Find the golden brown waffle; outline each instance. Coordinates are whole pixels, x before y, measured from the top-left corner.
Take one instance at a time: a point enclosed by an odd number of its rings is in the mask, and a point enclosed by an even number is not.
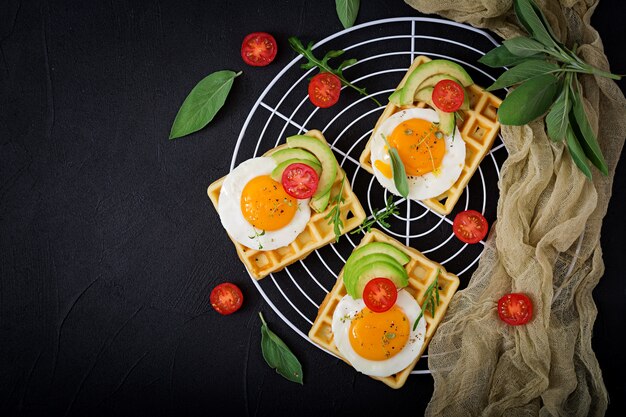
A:
[[[373,229],[361,239],[360,247],[371,242],[383,242],[391,244],[409,255],[411,259],[405,267],[409,277],[409,283],[405,289],[422,305],[427,287],[436,279],[438,268],[440,272],[438,280],[440,299],[440,304],[436,308],[434,318],[427,309],[424,314],[427,325],[424,343],[416,359],[406,368],[400,372],[388,377],[372,377],[395,389],[402,387],[421,356],[425,350],[435,331],[445,314],[451,300],[459,285],[459,278],[448,272],[439,264],[430,260],[417,250],[404,245],[380,231]],[[328,293],[319,309],[318,314],[308,335],[312,341],[336,355],[347,363],[350,363],[343,357],[335,346],[332,331],[332,319],[334,311],[338,303],[347,293],[343,283],[343,268],[332,290]]]
[[[328,225],[328,219],[324,218],[334,205],[330,203],[323,213],[317,213],[311,210],[311,217],[305,229],[291,244],[274,250],[262,251],[249,248],[242,245],[231,238],[235,246],[238,255],[252,276],[259,280],[271,273],[276,272],[293,263],[304,258],[313,251],[330,243],[336,238],[332,224]],[[344,200],[340,207],[340,217],[343,223],[342,234],[349,232],[359,226],[367,216],[347,180],[344,182],[342,195]],[[207,192],[217,211],[221,187],[225,177],[222,177],[209,186]],[[346,173],[340,167],[331,191],[331,200],[337,196],[341,188],[341,183]],[[322,133],[317,130],[311,130],[305,134],[314,137],[326,142]],[[266,152],[263,156],[268,156],[277,150],[284,149],[287,145],[281,145]]]
[[[449,214],[460,197],[463,191],[482,160],[486,156],[499,132],[500,126],[496,113],[501,103],[501,99],[474,84],[466,88],[470,101],[470,110],[462,112],[463,120],[459,129],[466,146],[466,156],[465,165],[460,176],[453,186],[442,194],[437,197],[421,201],[430,209],[442,215]],[[416,106],[399,107],[389,102],[376,124],[368,142],[360,157],[360,162],[363,168],[373,174],[370,145],[374,133],[385,120],[397,112],[407,108],[414,107],[424,108],[428,106],[420,101]],[[410,73],[421,64],[432,60],[425,56],[419,56],[415,59],[398,87],[403,87]]]

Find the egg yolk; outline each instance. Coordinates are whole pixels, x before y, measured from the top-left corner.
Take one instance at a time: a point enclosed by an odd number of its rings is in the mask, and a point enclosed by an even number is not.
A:
[[[256,228],[266,231],[270,231],[277,230],[289,224],[295,215],[298,205],[297,200],[286,193],[281,183],[274,181],[269,175],[262,175],[254,178],[246,184],[243,190],[240,202],[241,210],[245,219]]]
[[[405,121],[396,126],[392,133],[387,139],[390,145],[397,149],[399,155],[405,167],[407,175],[412,176],[420,176],[438,170],[441,165],[445,152],[445,140],[439,133],[440,138],[437,137],[438,130],[437,125],[422,119],[413,118]]]
[[[357,354],[366,359],[377,361],[384,360],[392,357],[399,353],[407,343],[410,333],[410,324],[405,314],[398,306],[394,305],[391,309],[381,313],[376,313],[367,308],[365,308],[356,315],[352,320],[350,325],[349,338],[352,347]]]
[[[383,160],[376,160],[374,164],[377,169],[387,178],[391,179],[392,177],[392,170],[391,165],[387,163],[382,161]]]

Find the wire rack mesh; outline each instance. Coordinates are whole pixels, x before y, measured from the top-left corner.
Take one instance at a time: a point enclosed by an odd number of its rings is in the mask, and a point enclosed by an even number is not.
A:
[[[378,20],[352,27],[317,42],[313,50],[319,57],[329,50],[344,50],[346,58],[357,58],[358,62],[343,71],[347,79],[368,91],[369,96],[364,96],[344,87],[338,104],[328,109],[320,109],[310,103],[307,93],[308,79],[316,73],[317,69],[301,70],[302,57],[295,58],[273,79],[254,104],[240,132],[231,162],[231,170],[246,159],[258,156],[284,142],[286,137],[313,129],[321,130],[330,144],[368,215],[384,207],[389,194],[371,175],[361,167],[358,160],[377,120],[384,108],[375,104],[371,96],[384,104],[417,55],[425,55],[431,58],[445,58],[461,64],[467,70],[478,85],[489,86],[501,72],[481,65],[476,61],[498,43],[489,33],[469,26],[441,19],[418,17],[408,17]],[[451,214],[445,217],[430,210],[420,202],[392,196],[400,212],[389,221],[391,227],[375,226],[388,234],[419,250],[431,259],[442,264],[461,279],[462,289],[475,269],[485,244],[466,245],[453,237],[452,220],[459,211],[473,209],[482,212],[491,225],[496,216],[500,168],[508,153],[499,136],[489,153],[483,160]],[[317,250],[306,258],[260,281],[252,280],[264,299],[291,329],[310,342],[307,333],[315,318],[320,304],[333,285],[348,256],[360,240],[361,235],[345,235],[340,241]],[[420,361],[413,374],[429,374],[425,361]]]

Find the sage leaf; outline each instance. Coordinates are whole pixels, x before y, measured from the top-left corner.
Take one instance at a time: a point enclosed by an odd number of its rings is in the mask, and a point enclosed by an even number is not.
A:
[[[523,83],[508,95],[502,103],[498,111],[499,121],[505,125],[515,125],[517,126],[526,124],[545,113],[553,102],[558,88],[558,78],[551,74],[544,74],[530,79]]]
[[[589,159],[604,175],[608,175],[608,167],[602,153],[593,130],[590,125],[585,112],[582,99],[578,90],[573,91],[572,113],[570,116],[570,122],[577,137],[581,139],[580,143],[583,149],[585,154]]]
[[[569,125],[569,115],[571,107],[570,92],[569,82],[571,78],[567,77],[565,81],[565,85],[548,113],[546,117],[546,122],[547,132],[550,139],[556,142],[564,139]]]
[[[591,179],[592,177],[591,171],[587,162],[587,158],[571,127],[568,127],[566,134],[566,143],[569,150],[571,156],[573,160],[577,166],[583,173],[587,178]]]
[[[389,151],[391,165],[394,184],[396,188],[402,197],[407,198],[408,196],[409,190],[405,167],[402,161],[396,148],[392,147],[389,143],[383,134],[382,137],[386,144]]]
[[[336,0],[336,11],[339,18],[344,28],[348,28],[353,26],[356,20],[358,13],[360,5],[360,0]]]
[[[514,66],[530,60],[545,59],[545,54],[540,54],[523,57],[512,54],[505,45],[501,45],[491,50],[478,60],[481,63],[490,67],[495,68],[506,66]]]
[[[491,91],[517,84],[539,75],[558,71],[559,67],[553,63],[541,60],[532,60],[523,62],[503,73],[486,91]]]
[[[549,52],[544,45],[534,40],[527,37],[520,36],[518,37],[512,38],[504,41],[503,44],[512,54],[522,57],[526,57],[534,55],[538,53],[545,53]]]
[[[539,8],[529,0],[515,0],[514,3],[515,12],[517,17],[520,22],[532,37],[547,47],[555,47],[556,43],[554,38],[551,35],[537,13],[535,7]]]
[[[259,313],[262,322],[261,331],[261,344],[263,357],[269,366],[274,369],[285,378],[291,381],[303,385],[303,374],[301,364],[295,356],[282,340],[274,333],[269,329],[261,313]]]
[[[184,101],[177,114],[170,132],[169,139],[173,139],[181,137],[197,131],[203,128],[209,123],[224,104],[232,86],[234,79],[242,73],[240,72],[236,73],[228,70],[223,70],[212,73],[200,81],[191,91]]]

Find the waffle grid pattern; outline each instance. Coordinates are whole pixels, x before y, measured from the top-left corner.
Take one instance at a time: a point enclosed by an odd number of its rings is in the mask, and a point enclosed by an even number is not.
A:
[[[365,235],[357,248],[371,242],[383,242],[391,244],[409,255],[411,259],[405,267],[409,276],[409,284],[405,289],[422,305],[427,288],[437,278],[437,270],[441,270],[438,281],[439,285],[440,302],[433,317],[428,310],[424,315],[427,325],[424,343],[416,359],[404,370],[394,375],[386,377],[372,377],[395,389],[401,388],[425,350],[437,327],[445,315],[452,298],[460,283],[457,276],[448,272],[439,264],[430,260],[418,251],[406,246],[376,229],[373,230]],[[312,341],[348,363],[341,355],[334,343],[332,332],[332,317],[335,309],[340,300],[346,295],[346,290],[343,284],[343,269],[342,269],[334,286],[325,298],[319,309],[318,314],[308,335]]]
[[[466,156],[465,165],[460,176],[453,186],[438,197],[423,200],[424,204],[432,210],[442,215],[450,214],[480,163],[490,150],[499,132],[500,125],[497,119],[496,113],[501,103],[501,99],[474,84],[465,90],[469,93],[470,103],[470,109],[462,114],[463,120],[459,129],[462,137],[466,144]],[[359,159],[362,167],[373,175],[373,169],[371,161],[371,143],[374,133],[385,120],[397,112],[407,107],[398,107],[389,102],[376,124],[366,146]],[[403,87],[410,73],[421,64],[432,60],[425,56],[421,55],[416,57],[411,66],[397,87]],[[419,102],[415,107],[422,108],[427,107],[425,103]]]
[[[329,204],[326,210],[319,214],[311,209],[311,217],[305,229],[291,244],[274,250],[262,251],[246,247],[232,239],[239,257],[253,277],[259,280],[270,274],[281,270],[285,267],[304,258],[313,251],[327,245],[336,239],[332,223],[328,225],[328,220],[324,218],[330,211],[333,205]],[[344,182],[342,195],[344,200],[340,208],[340,217],[343,223],[342,234],[347,233],[360,225],[366,217],[364,210],[350,186],[350,182],[346,178]],[[221,186],[226,177],[222,177],[208,187],[207,193],[217,211]],[[331,192],[331,200],[336,197],[341,189],[341,183],[346,174],[340,167]],[[316,130],[310,130],[305,134],[326,141],[322,133]],[[285,144],[267,151],[263,156],[268,156],[278,150],[286,148]]]

